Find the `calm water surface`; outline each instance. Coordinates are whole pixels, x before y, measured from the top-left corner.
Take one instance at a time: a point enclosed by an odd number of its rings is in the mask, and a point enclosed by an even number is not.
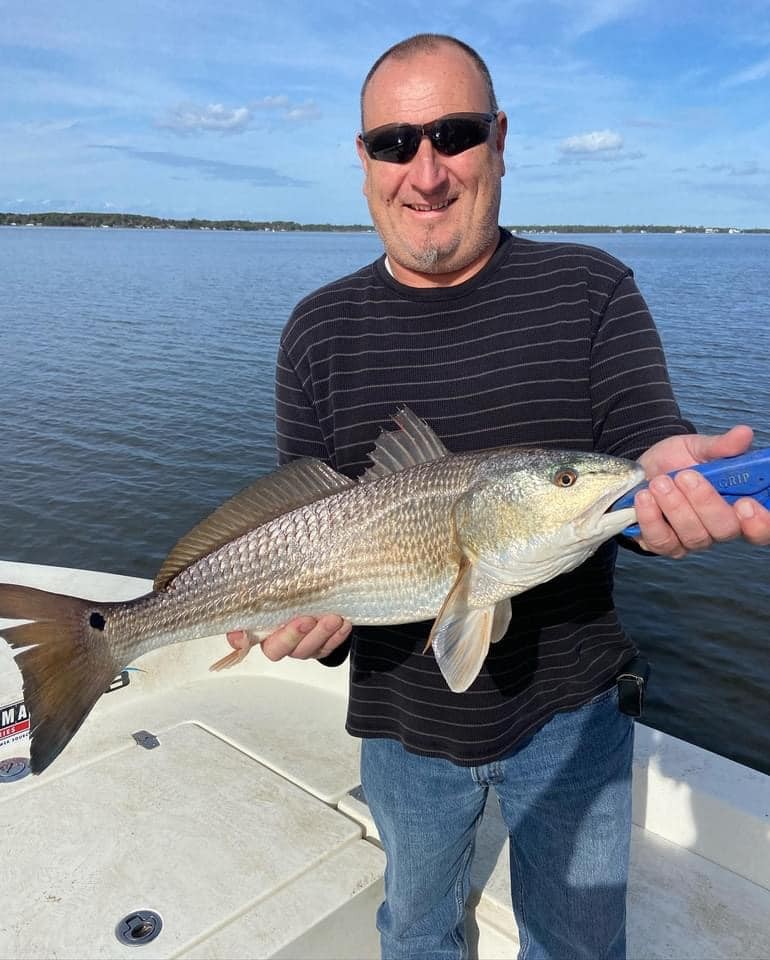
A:
[[[2,350],[0,362],[0,558],[152,577],[170,546],[209,510],[273,465],[273,367],[279,331],[300,295],[379,256],[380,242],[373,234],[276,234],[48,228],[0,228]],[[623,555],[619,565],[617,598],[626,627],[654,664],[645,722],[770,773],[770,552],[734,543],[677,562]],[[656,318],[682,410],[706,433],[746,421],[756,428],[756,445],[770,446],[770,236],[612,235],[565,238],[600,245],[631,265]]]

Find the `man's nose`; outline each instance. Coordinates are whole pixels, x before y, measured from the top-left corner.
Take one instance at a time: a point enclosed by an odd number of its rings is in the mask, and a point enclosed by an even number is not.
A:
[[[448,172],[441,154],[436,151],[428,137],[423,136],[416,154],[410,163],[409,178],[414,187],[424,193],[431,193],[443,186],[448,177]]]

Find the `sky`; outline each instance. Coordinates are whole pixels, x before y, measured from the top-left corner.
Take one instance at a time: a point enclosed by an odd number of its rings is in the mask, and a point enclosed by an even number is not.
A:
[[[489,65],[499,102],[509,121],[501,220],[505,224],[683,224],[695,226],[770,227],[770,0],[493,0],[428,2],[351,0],[177,0],[0,0],[0,212],[76,211],[125,212],[177,218],[292,220],[302,223],[370,224],[354,142],[359,127],[358,100],[361,81],[376,58],[390,45],[418,32],[450,33],[473,45]]]

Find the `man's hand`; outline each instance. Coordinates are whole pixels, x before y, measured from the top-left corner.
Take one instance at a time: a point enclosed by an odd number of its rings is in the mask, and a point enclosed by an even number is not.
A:
[[[770,545],[770,512],[751,498],[742,498],[733,505],[728,504],[702,475],[684,468],[716,459],[739,455],[749,449],[754,433],[748,426],[736,426],[726,433],[714,436],[693,434],[668,438],[652,446],[639,459],[650,481],[647,489],[639,492],[634,501],[641,532],[640,545],[653,553],[676,558],[684,557],[688,551],[706,549],[715,542],[726,541],[742,536],[754,545]],[[673,479],[665,475],[673,470],[683,470]]]
[[[345,641],[349,635],[352,627],[350,622],[335,614],[326,614],[317,619],[311,616],[298,616],[287,622],[261,641],[246,630],[237,630],[227,633],[227,640],[235,651],[245,651],[256,643],[261,643],[262,652],[272,661],[278,661],[287,656],[298,659],[309,659],[326,657]]]

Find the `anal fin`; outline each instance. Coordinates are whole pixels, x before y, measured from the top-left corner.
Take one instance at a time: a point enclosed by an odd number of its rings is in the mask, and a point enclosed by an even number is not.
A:
[[[216,672],[224,669],[228,669],[244,660],[253,646],[259,643],[268,634],[241,629],[228,632],[226,636],[233,649],[231,653],[219,659],[209,667],[210,671]]]

